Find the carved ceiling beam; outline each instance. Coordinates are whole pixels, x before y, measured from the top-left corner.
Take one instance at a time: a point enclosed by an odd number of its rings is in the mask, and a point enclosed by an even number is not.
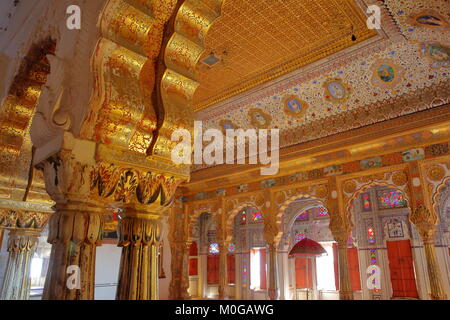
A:
[[[189,130],[193,137],[193,121],[194,117],[192,105],[194,95],[199,86],[198,77],[196,69],[200,59],[205,52],[205,46],[204,42],[207,34],[212,25],[221,16],[222,0],[207,1],[201,0],[186,0],[179,8],[173,22],[173,32],[168,40],[164,54],[164,63],[166,68],[162,77],[159,97],[164,107],[164,121],[159,124],[158,135],[149,153],[167,158],[171,156],[171,151],[176,144],[170,140],[173,130],[177,128]]]

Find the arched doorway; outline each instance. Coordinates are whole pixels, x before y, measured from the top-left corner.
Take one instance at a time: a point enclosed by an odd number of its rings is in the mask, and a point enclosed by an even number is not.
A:
[[[358,256],[361,263],[361,274],[364,279],[370,276],[365,271],[372,265],[378,266],[380,273],[380,283],[373,288],[363,287],[364,299],[419,298],[417,279],[417,266],[424,262],[421,258],[423,249],[420,242],[420,237],[415,230],[414,226],[409,222],[408,216],[410,212],[406,198],[402,192],[386,186],[375,186],[359,194],[353,203],[353,218],[357,232]]]
[[[282,227],[283,233],[278,250],[278,258],[279,270],[284,270],[279,276],[279,278],[284,277],[280,282],[280,289],[283,293],[285,299],[304,300],[322,300],[339,299],[339,295],[336,288],[338,276],[337,263],[337,254],[334,248],[334,239],[329,228],[329,213],[320,201],[309,198],[299,198],[288,205],[282,217]],[[320,243],[327,252],[327,255],[313,259],[299,258],[288,259],[288,253],[297,242],[306,237]]]
[[[263,235],[264,225],[264,221],[263,216],[260,210],[251,206],[247,206],[240,210],[234,219],[233,226],[233,236],[228,248],[228,272],[229,284],[231,287],[230,276],[234,274],[234,281],[236,284],[235,297],[243,299],[267,299],[267,263],[268,249]],[[235,246],[235,254],[232,254],[233,246]],[[233,262],[235,267],[235,273],[232,268]]]

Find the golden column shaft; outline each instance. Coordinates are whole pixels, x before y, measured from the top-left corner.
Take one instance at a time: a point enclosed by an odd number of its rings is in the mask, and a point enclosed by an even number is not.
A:
[[[122,247],[122,251],[119,275],[119,281],[116,296],[116,300],[157,300],[158,298],[158,243],[160,239],[160,226],[159,221],[152,219],[148,219],[131,216],[127,216],[119,223],[120,237],[119,246]]]

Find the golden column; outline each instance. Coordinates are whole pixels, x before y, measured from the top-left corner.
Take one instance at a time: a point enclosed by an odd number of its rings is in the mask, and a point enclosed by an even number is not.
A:
[[[421,162],[416,161],[408,163],[408,180],[410,192],[409,191],[411,212],[409,217],[410,221],[414,224],[423,241],[431,292],[430,296],[432,300],[446,300],[447,298],[444,290],[442,286],[442,278],[436,255],[435,246],[435,238],[436,228],[439,218],[434,210],[429,210],[432,206],[431,196],[427,187],[425,168]],[[444,172],[441,177],[436,180],[443,178]]]
[[[44,171],[45,184],[48,193],[55,202],[56,211],[49,220],[48,242],[52,244],[50,260],[42,299],[53,300],[94,300],[94,287],[96,248],[101,242],[103,208],[100,203],[91,199],[91,182],[95,166],[94,154],[95,144],[78,141],[70,135],[65,135],[62,150],[41,163],[37,167]],[[74,147],[79,152],[71,152]]]
[[[70,202],[63,205],[56,205],[57,212],[50,217],[49,226],[48,242],[52,244],[52,248],[49,265],[44,288],[43,300],[93,300],[94,296],[96,247],[101,244],[102,218],[101,219],[102,212],[101,208],[95,207],[90,207],[85,203]]]
[[[351,233],[351,226],[350,222],[347,217],[343,218],[337,209],[337,206],[334,206],[334,210],[332,212],[330,206],[328,207],[330,214],[330,221],[329,228],[332,233],[334,238],[337,242],[338,248],[339,272],[339,278],[340,288],[339,292],[340,300],[354,300],[353,293],[351,286],[349,267],[348,268],[347,248],[347,244],[349,237]]]
[[[154,217],[144,213],[140,213],[134,210],[127,209],[125,215],[121,221],[119,227],[119,232],[120,236],[119,245],[122,249],[119,277],[119,281],[116,295],[116,299],[121,300],[158,300],[158,249],[161,232],[161,224],[158,217]]]
[[[218,241],[219,247],[219,285],[218,290],[219,296],[219,300],[224,300],[226,297],[226,289],[228,284],[227,267],[227,248],[226,241],[220,240]]]
[[[189,250],[190,242],[180,241],[170,241],[171,251],[171,265],[172,277],[169,290],[170,290],[170,299],[175,300],[186,300],[190,298],[188,291],[189,285],[189,276],[188,272],[189,258]]]
[[[275,242],[271,242],[268,244],[269,248],[269,278],[268,289],[268,293],[270,300],[277,300],[276,276],[276,246]]]
[[[410,220],[415,226],[423,241],[426,259],[431,291],[430,295],[432,300],[448,300],[442,285],[442,278],[439,266],[438,266],[435,248],[435,236],[438,219],[437,215],[432,211],[428,210],[425,205],[420,205],[414,210],[413,210],[410,216]]]

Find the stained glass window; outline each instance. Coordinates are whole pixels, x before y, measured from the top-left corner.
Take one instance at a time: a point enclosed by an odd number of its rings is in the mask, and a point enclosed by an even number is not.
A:
[[[363,206],[363,211],[371,211],[370,195],[368,193],[364,193],[362,196]]]
[[[252,213],[252,222],[256,223],[257,222],[261,222],[263,221],[263,217],[260,211],[255,211],[253,212]]]
[[[210,244],[209,249],[209,253],[215,255],[213,254],[218,254],[219,252],[219,247],[218,243],[214,243],[214,242]]]
[[[369,243],[375,243],[375,235],[373,227],[369,226],[371,227],[368,227],[367,231],[367,235]]]
[[[326,208],[322,207],[319,207],[318,209],[317,216],[325,216],[329,215],[329,214]]]
[[[246,219],[247,217],[245,209],[243,212],[242,210],[241,218],[241,222],[239,223],[243,224],[246,224],[247,219]]]
[[[297,233],[295,238],[296,242],[300,241],[306,238],[306,234],[304,232],[301,232]]]
[[[301,221],[310,219],[309,218],[309,212],[306,210],[302,212],[297,216],[296,220]]]
[[[406,207],[406,201],[403,196],[402,193],[394,191],[385,191],[378,194],[380,207],[383,209],[392,208],[399,208]]]
[[[247,268],[247,259],[244,255],[243,260],[243,272],[242,276],[243,278],[243,282],[247,282],[247,277],[248,273]]]
[[[372,265],[376,265],[377,264],[377,260],[376,249],[370,249],[370,261]],[[380,288],[379,290],[380,284],[378,283],[376,287],[372,290],[375,292],[380,292],[381,290]],[[373,273],[375,273],[375,270],[373,270]]]
[[[228,246],[228,250],[230,253],[234,253],[236,251],[236,247],[234,243],[230,243]]]
[[[374,249],[370,249],[370,256],[371,264],[375,264],[377,263],[376,250]]]

